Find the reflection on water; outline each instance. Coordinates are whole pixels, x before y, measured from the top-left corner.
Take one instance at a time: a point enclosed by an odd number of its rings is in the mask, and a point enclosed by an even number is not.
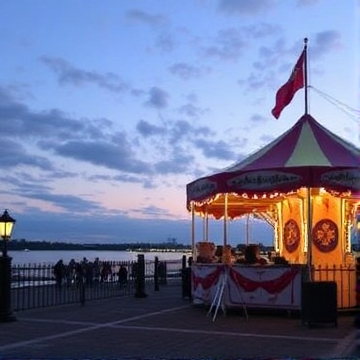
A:
[[[58,250],[54,251],[44,250],[43,251],[38,250],[34,251],[9,251],[8,253],[12,258],[12,265],[31,264],[55,264],[60,258],[67,264],[72,258],[76,261],[81,261],[84,257],[91,261],[98,257],[102,261],[136,261],[139,253],[135,252],[121,251],[107,251],[85,250]],[[188,252],[187,254],[180,252],[177,253],[173,252],[146,252],[144,255],[146,261],[154,261],[156,255],[160,261],[173,260],[178,260],[182,259],[183,255],[190,256]]]

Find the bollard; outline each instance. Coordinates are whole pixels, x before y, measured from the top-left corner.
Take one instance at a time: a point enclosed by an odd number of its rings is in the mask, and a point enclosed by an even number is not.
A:
[[[154,270],[154,289],[155,291],[159,291],[159,276],[158,271],[159,261],[157,256],[155,257]]]
[[[138,254],[137,270],[136,279],[136,290],[135,297],[139,298],[143,298],[148,296],[145,292],[145,262],[144,255],[142,254]]]
[[[182,296],[183,298],[187,298],[191,300],[192,296],[191,283],[191,273],[192,257],[189,258],[188,262],[188,266],[186,266],[186,257],[184,254],[183,258],[182,267]]]
[[[79,297],[80,303],[83,307],[85,304],[85,284],[83,279],[81,277],[79,284]]]
[[[6,255],[0,256],[0,322],[9,322],[16,321],[16,317],[13,313],[11,309],[11,260],[12,258]]]
[[[164,285],[167,285],[167,265],[166,261],[162,262],[164,263],[164,280],[163,278]]]
[[[160,263],[159,261],[159,267],[158,265],[159,273],[159,283],[163,284],[161,285],[166,285],[167,283],[167,265],[165,261],[161,261]]]
[[[185,269],[187,265],[186,264],[186,255],[183,255],[182,258],[182,269]]]
[[[186,296],[186,255],[183,255],[182,258],[182,268],[181,272],[182,278],[182,297],[185,298]]]

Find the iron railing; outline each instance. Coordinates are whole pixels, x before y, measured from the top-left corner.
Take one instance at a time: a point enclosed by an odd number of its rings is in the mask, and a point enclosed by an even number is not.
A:
[[[80,279],[74,271],[66,271],[61,283],[61,287],[56,284],[54,273],[54,264],[28,264],[12,266],[11,301],[12,310],[19,311],[35,308],[54,306],[122,296],[136,294],[136,261],[130,261],[124,262],[114,261],[112,262],[100,263],[100,273],[94,272]],[[358,275],[354,265],[312,266],[313,281],[335,281],[337,285],[337,300],[339,309],[353,308],[360,305],[356,301],[356,284]],[[148,291],[153,287],[172,284],[181,285],[182,281],[182,271],[184,264],[184,259],[164,262],[145,261],[145,290]],[[118,272],[122,265],[127,269],[127,277],[126,282],[119,282]],[[108,268],[107,272],[102,271],[105,265]],[[157,271],[154,270],[157,263]],[[190,292],[191,290],[182,289]]]
[[[55,264],[32,264],[16,265],[12,266],[11,295],[11,302],[12,310],[19,311],[30,309],[68,304],[80,302],[81,303],[88,301],[134,294],[136,290],[136,274],[137,261],[112,261],[110,262],[99,262],[98,267],[82,265],[83,270],[81,274],[75,266],[64,265],[63,270],[63,275],[60,281],[56,282],[56,277],[54,271]],[[149,289],[155,285],[180,284],[182,264],[182,260],[160,262],[154,261],[145,261],[145,289]],[[119,277],[119,270],[121,266],[125,267],[127,275],[125,282]],[[155,264],[159,268],[155,272]]]
[[[336,282],[337,286],[337,305],[339,309],[347,309],[356,307],[360,305],[360,304],[357,304],[356,295],[357,272],[356,268],[354,264],[340,264],[336,265],[319,265],[311,269],[313,273],[312,277],[314,281],[331,281]]]

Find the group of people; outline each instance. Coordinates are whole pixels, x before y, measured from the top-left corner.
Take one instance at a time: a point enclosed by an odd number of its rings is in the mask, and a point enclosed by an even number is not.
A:
[[[118,281],[122,286],[128,283],[128,270],[124,264],[114,266],[110,261],[101,261],[96,257],[94,261],[90,261],[85,257],[80,261],[78,262],[73,259],[66,265],[61,258],[55,265],[53,269],[56,285],[57,287],[61,288],[64,284],[69,287],[74,285],[77,286],[84,283],[88,286],[92,286],[96,282],[113,282]]]

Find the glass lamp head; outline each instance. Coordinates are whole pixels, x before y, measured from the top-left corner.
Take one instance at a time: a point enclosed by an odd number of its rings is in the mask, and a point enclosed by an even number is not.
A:
[[[0,234],[1,238],[5,240],[9,240],[11,237],[14,225],[16,221],[16,220],[12,218],[9,214],[7,210],[5,210],[3,214],[3,215],[0,216]]]

